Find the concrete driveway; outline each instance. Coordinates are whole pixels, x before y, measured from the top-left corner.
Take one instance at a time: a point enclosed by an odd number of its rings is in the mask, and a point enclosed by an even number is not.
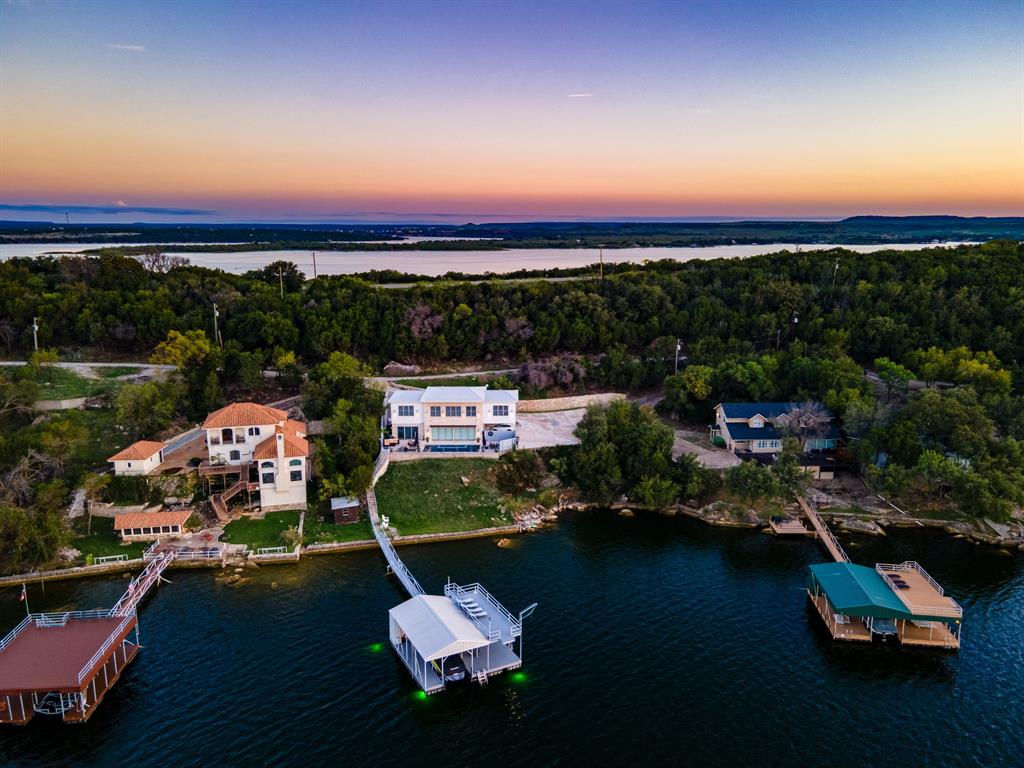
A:
[[[587,412],[585,408],[560,411],[531,413],[518,412],[517,416],[518,426],[519,448],[530,449],[562,445],[575,445],[580,442],[572,433]]]
[[[710,449],[696,444],[686,439],[681,430],[676,430],[672,452],[673,458],[677,459],[684,454],[694,455],[703,466],[712,469],[725,469],[741,464],[741,459],[725,449]]]

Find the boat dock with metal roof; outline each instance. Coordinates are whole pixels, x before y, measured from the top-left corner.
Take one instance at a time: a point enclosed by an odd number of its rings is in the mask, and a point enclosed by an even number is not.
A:
[[[873,568],[852,563],[844,550],[816,509],[803,498],[797,499],[835,562],[809,565],[807,594],[833,639],[870,642],[877,637],[894,637],[903,645],[957,650],[960,646],[963,610],[917,562],[907,561],[897,564],[876,564]]]

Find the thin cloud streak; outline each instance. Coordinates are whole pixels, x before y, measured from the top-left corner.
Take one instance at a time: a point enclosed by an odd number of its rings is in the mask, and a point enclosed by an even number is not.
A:
[[[593,94],[589,93],[569,93],[567,98],[574,99],[585,99],[592,98]]]
[[[134,44],[106,43],[105,46],[111,49],[132,52],[145,52],[146,50],[145,46]]]
[[[45,213],[100,214],[138,213],[173,216],[204,216],[217,215],[219,211],[213,210],[186,208],[134,206],[129,206],[118,200],[114,205],[98,206],[76,205],[38,204],[10,204],[0,203],[0,211]]]

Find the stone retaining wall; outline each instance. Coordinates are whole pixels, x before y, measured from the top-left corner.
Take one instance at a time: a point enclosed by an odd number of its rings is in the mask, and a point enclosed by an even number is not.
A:
[[[585,408],[591,405],[599,404],[606,405],[614,401],[626,399],[626,395],[621,393],[601,393],[595,394],[532,400],[522,400],[518,402],[517,413],[531,413],[557,411]]]

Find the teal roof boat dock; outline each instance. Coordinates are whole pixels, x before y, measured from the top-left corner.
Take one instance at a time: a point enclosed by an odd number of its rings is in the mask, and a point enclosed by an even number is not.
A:
[[[959,648],[962,623],[962,609],[916,562],[909,561],[899,564],[878,564],[873,568],[848,562],[821,563],[809,566],[807,593],[834,639],[869,642],[876,636],[893,636],[903,645],[940,648],[954,650]]]

